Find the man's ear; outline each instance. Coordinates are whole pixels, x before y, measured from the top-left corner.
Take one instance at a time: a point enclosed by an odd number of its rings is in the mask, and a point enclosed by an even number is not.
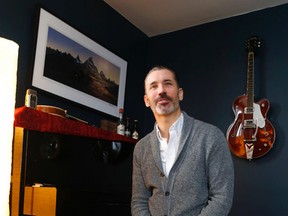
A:
[[[180,101],[182,101],[184,97],[184,92],[182,88],[179,88],[178,94],[179,100]]]
[[[144,95],[144,100],[146,107],[150,107],[150,105],[147,95]]]

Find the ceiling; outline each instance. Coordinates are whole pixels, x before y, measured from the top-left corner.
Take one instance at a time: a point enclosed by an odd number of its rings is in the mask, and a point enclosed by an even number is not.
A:
[[[148,36],[150,37],[167,33],[198,25],[218,20],[243,14],[288,3],[288,0],[103,0],[129,21]]]

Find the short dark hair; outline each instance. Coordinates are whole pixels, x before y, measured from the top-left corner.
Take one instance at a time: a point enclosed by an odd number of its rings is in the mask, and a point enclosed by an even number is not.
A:
[[[173,75],[176,82],[178,86],[179,89],[180,87],[179,77],[178,77],[176,72],[173,70],[165,66],[161,65],[157,65],[153,67],[148,71],[148,72],[145,77],[144,82],[144,92],[146,92],[145,89],[145,82],[148,75],[152,72],[157,70],[161,70],[165,69],[170,71]]]

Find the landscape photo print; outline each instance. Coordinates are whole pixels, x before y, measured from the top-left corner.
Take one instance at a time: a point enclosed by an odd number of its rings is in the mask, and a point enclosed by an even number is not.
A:
[[[73,28],[41,8],[40,15],[35,56],[34,68],[32,80],[32,85],[36,87],[54,94],[108,114],[118,117],[119,108],[123,108],[124,104],[124,97],[126,76],[127,62],[122,59]]]

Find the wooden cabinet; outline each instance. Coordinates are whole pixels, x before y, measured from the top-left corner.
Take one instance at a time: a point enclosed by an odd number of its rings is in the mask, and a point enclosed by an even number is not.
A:
[[[19,206],[20,196],[22,197],[23,193],[20,186],[21,184],[21,179],[22,161],[23,149],[22,145],[23,141],[23,128],[15,128],[14,130],[13,151],[13,161],[12,165],[11,182],[11,202],[10,206],[11,210],[11,216],[19,216]]]
[[[24,211],[23,211],[25,215],[30,215],[49,216],[55,216],[56,214],[56,205],[57,189],[54,187],[35,187],[25,186],[24,201]]]

